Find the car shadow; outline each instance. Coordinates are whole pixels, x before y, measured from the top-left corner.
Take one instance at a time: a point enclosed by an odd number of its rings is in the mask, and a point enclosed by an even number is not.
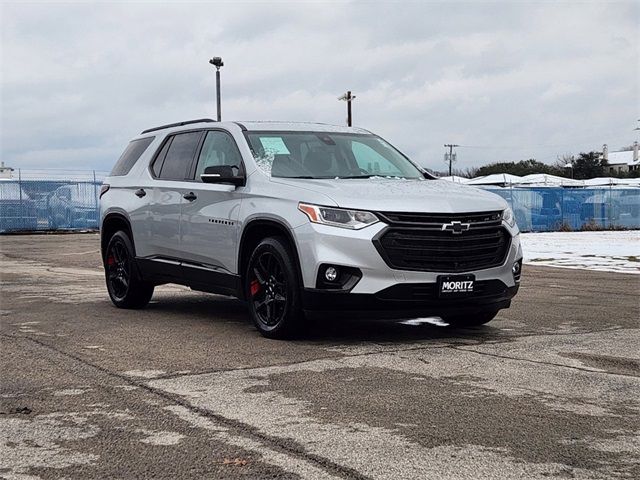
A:
[[[320,344],[353,343],[360,342],[395,343],[409,343],[428,340],[456,343],[471,343],[493,341],[504,341],[506,336],[502,330],[491,325],[477,327],[457,328],[430,323],[425,319],[418,323],[402,323],[401,321],[372,319],[364,315],[356,315],[340,317],[318,314],[305,318],[306,325],[302,332],[287,341]],[[146,310],[170,314],[172,323],[178,321],[186,328],[188,323],[208,324],[239,325],[238,335],[247,335],[247,329],[252,323],[246,303],[230,297],[204,294],[188,294],[152,300]],[[260,334],[255,330],[255,336]]]

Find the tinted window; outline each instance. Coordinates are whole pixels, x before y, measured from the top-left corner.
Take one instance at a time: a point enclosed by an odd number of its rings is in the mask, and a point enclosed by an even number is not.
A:
[[[235,142],[231,136],[221,131],[209,131],[206,137],[201,150],[198,161],[195,178],[199,180],[206,167],[215,166],[220,166],[224,165],[240,167],[242,160]]]
[[[161,150],[157,155],[152,167],[153,173],[155,177],[159,177],[162,166],[168,150],[171,144],[172,138],[170,137],[165,141]]]
[[[197,148],[202,132],[188,132],[190,133],[179,134],[174,136],[160,171],[159,178],[164,179],[183,180],[186,178]]]
[[[133,166],[154,139],[156,137],[148,137],[139,139],[130,142],[113,168],[110,174],[112,176],[120,176],[127,175]]]

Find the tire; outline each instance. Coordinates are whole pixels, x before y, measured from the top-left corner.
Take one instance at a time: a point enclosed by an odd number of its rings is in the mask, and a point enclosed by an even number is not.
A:
[[[244,278],[245,297],[248,301],[250,313],[255,326],[264,337],[277,339],[289,338],[300,332],[303,321],[303,315],[301,304],[300,284],[295,257],[285,239],[281,237],[270,237],[263,240],[252,252]]]
[[[154,285],[143,281],[139,276],[135,264],[134,250],[129,236],[124,231],[117,231],[109,240],[104,258],[105,278],[109,295],[114,305],[119,308],[132,309],[139,309],[147,305],[153,295]]]
[[[498,312],[499,311],[491,311],[487,312],[482,312],[474,313],[466,315],[459,315],[449,316],[444,319],[450,326],[454,327],[471,327],[484,325],[494,319]]]

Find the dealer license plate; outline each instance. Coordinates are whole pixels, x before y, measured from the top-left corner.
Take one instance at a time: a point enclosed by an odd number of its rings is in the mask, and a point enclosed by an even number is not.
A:
[[[439,296],[448,298],[452,297],[465,296],[473,293],[475,285],[475,275],[453,275],[449,276],[438,276],[438,288]]]

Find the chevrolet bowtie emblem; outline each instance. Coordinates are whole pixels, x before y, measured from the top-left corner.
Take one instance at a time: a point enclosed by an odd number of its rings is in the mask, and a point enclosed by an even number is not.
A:
[[[441,230],[444,231],[450,231],[454,234],[460,234],[465,231],[468,231],[471,225],[467,223],[463,223],[459,221],[453,221],[447,224],[443,224]]]

